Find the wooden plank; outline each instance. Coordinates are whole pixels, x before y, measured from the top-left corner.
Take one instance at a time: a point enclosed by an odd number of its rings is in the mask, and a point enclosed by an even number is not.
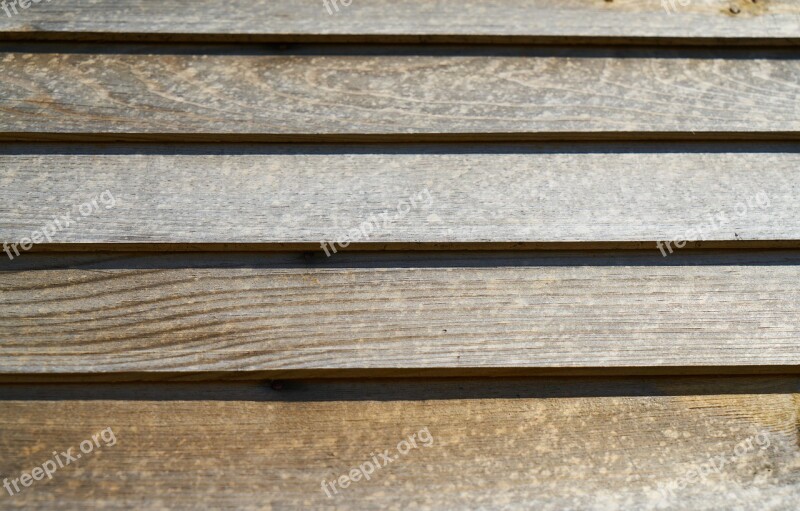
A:
[[[664,259],[658,252],[477,252],[345,253],[329,258],[298,253],[72,254],[29,253],[15,261],[5,261],[0,276],[0,374],[106,374],[133,372],[176,374],[198,372],[260,371],[287,374],[334,370],[452,369],[683,368],[719,372],[721,368],[781,368],[794,372],[800,365],[800,293],[796,284],[800,271],[800,251],[687,251]]]
[[[658,253],[655,241],[689,240],[688,246],[741,246],[748,242],[795,242],[800,241],[800,203],[795,199],[800,188],[800,155],[797,144],[684,144],[678,152],[672,144],[561,144],[360,146],[54,145],[6,145],[0,151],[0,240],[14,244],[44,229],[50,232],[50,242],[62,251],[82,244],[144,248],[157,244],[175,245],[218,244],[217,248],[299,249],[321,250],[321,241],[329,242],[325,250],[407,248],[543,247],[549,244],[584,244],[588,246],[644,246]],[[60,229],[52,220],[68,213],[74,221]],[[32,250],[47,248],[47,239],[41,238]],[[79,208],[97,196],[99,205],[89,207]],[[664,255],[677,246],[662,247]]]
[[[422,52],[399,48],[325,48],[299,50],[237,49],[145,47],[107,49],[5,44],[0,55],[0,137],[6,139],[56,139],[96,141],[101,139],[227,141],[477,140],[595,138],[740,138],[797,138],[800,131],[800,64],[796,50],[746,51],[520,48],[493,51],[443,48]]]
[[[622,509],[794,509],[800,493],[800,454],[797,417],[800,413],[797,378],[762,378],[554,380],[285,382],[279,391],[264,385],[65,385],[0,387],[0,477],[14,479],[66,451],[83,456],[14,495],[0,494],[3,507],[107,509],[153,508],[274,509]],[[331,482],[375,457],[381,465],[370,476],[324,492],[321,481]],[[80,443],[107,430],[87,454],[80,451]],[[400,443],[415,434],[416,448]],[[397,458],[385,463],[377,453]]]
[[[321,1],[317,0],[235,0],[220,2],[212,0],[160,2],[141,0],[62,0],[58,2],[35,4],[15,15],[0,17],[0,36],[4,38],[52,39],[277,42],[318,42],[533,43],[578,42],[582,43],[777,44],[796,43],[800,32],[800,6],[790,0],[734,0],[730,2],[711,0],[619,0],[611,2],[579,0],[494,0],[490,1],[418,0]]]

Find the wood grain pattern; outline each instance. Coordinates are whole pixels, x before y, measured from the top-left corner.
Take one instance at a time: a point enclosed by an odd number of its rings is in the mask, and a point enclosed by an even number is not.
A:
[[[628,242],[656,250],[654,241],[695,238],[702,247],[725,241],[737,246],[750,241],[800,241],[800,154],[795,144],[685,144],[678,150],[671,144],[540,144],[484,145],[338,146],[52,145],[8,145],[0,150],[0,240],[15,244],[69,211],[74,222],[50,235],[52,244],[122,244],[127,248],[156,243],[175,244],[217,243],[235,249],[240,244],[320,250],[320,241],[355,240],[354,248],[422,247],[475,244],[581,243],[595,245]],[[80,214],[79,206],[107,190],[110,195],[86,218]]]
[[[4,261],[0,275],[0,373],[49,375],[75,373],[276,371],[285,373],[352,369],[641,368],[685,367],[718,371],[720,367],[780,366],[794,372],[800,365],[800,297],[796,283],[800,272],[799,251],[754,251],[682,252],[665,259],[657,252],[590,252],[342,253],[330,258],[297,253],[137,254],[27,254],[14,261]]]
[[[0,137],[7,139],[77,139],[95,141],[104,138],[138,140],[304,141],[329,140],[480,140],[578,138],[693,138],[797,138],[800,131],[800,64],[795,50],[694,52],[671,50],[521,48],[494,51],[439,49],[427,54],[400,49],[337,49],[275,50],[249,48],[245,54],[231,54],[234,50],[150,48],[128,49],[128,53],[99,53],[96,45],[81,49],[69,48],[4,45],[0,57]]]
[[[800,110],[800,4],[789,0],[355,0],[327,13],[327,0],[56,0],[22,6],[2,0],[0,17],[0,242],[15,244],[54,223],[59,226],[32,250],[0,263],[0,509],[590,509],[795,510],[800,496]],[[81,442],[113,428],[114,439],[15,496],[9,484]],[[422,430],[433,436],[366,480],[335,491],[330,482]],[[662,257],[655,242],[688,238],[690,248]]]
[[[2,491],[0,503],[5,509],[188,509],[198,504],[215,509],[596,509],[793,510],[800,495],[799,399],[797,378],[767,378],[686,378],[451,381],[350,381],[285,382],[279,391],[256,384],[83,386],[79,385],[0,386],[0,477],[16,478],[52,457],[52,451],[77,453],[80,442],[109,427],[117,443],[100,447],[13,497]],[[341,476],[385,450],[397,459],[328,498],[320,484]],[[422,441],[401,456],[397,444],[422,430]],[[694,471],[710,462],[721,466],[701,479]]]
[[[797,41],[800,33],[800,7],[792,0],[735,0],[724,2],[713,0],[667,1],[653,0],[477,0],[384,0],[354,1],[347,7],[339,0],[326,8],[323,0],[232,0],[224,2],[205,0],[158,2],[151,0],[62,0],[35,5],[15,16],[0,16],[0,36],[6,38],[124,40],[278,42],[316,42],[533,43],[565,42],[719,44],[789,44]]]

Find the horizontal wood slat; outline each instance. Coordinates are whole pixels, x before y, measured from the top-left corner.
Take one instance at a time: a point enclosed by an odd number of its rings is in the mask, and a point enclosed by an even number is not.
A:
[[[265,385],[52,385],[0,386],[0,475],[13,479],[67,450],[83,456],[16,495],[0,494],[2,505],[30,509],[79,508],[83,509],[188,508],[201,501],[207,508],[342,509],[623,509],[789,509],[800,495],[800,459],[797,418],[800,413],[797,378],[687,378],[448,381],[353,381],[285,382],[277,391]],[[397,458],[373,472],[370,481],[361,478],[327,497],[321,486],[370,461],[378,452]],[[80,453],[80,443],[109,428],[89,453]],[[417,448],[398,444],[415,434]],[[696,472],[708,468],[702,479]]]
[[[25,254],[15,261],[4,261],[0,275],[0,373],[32,374],[229,371],[304,371],[340,369],[644,368],[681,367],[719,371],[720,367],[780,366],[794,372],[800,365],[800,290],[800,251],[747,251],[683,252],[664,259],[658,252],[590,252],[342,253],[330,258],[289,253],[167,254]]]
[[[166,54],[170,49],[144,48],[135,53],[105,53],[91,47],[73,52],[48,46],[50,53],[29,52],[31,47],[2,46],[0,58],[0,139],[56,138],[95,141],[100,137],[136,140],[306,141],[311,140],[480,140],[578,138],[729,138],[800,138],[800,60],[794,50],[768,53],[701,52],[693,56],[679,51],[614,49],[519,49],[500,54],[479,50],[475,55],[453,54],[454,50],[436,50],[433,55],[417,55],[401,49],[385,49],[372,54],[358,47],[337,55],[334,48],[302,52],[246,50],[255,54],[221,54],[208,50],[188,50],[196,54]]]
[[[794,510],[800,494],[800,79],[800,3],[790,0],[264,0],[0,0],[0,260],[0,509],[593,509]],[[377,464],[366,482],[352,474],[369,460]]]
[[[49,230],[50,242],[68,250],[76,244],[118,244],[148,249],[150,244],[218,244],[217,249],[247,244],[269,249],[300,248],[319,251],[324,240],[329,251],[350,248],[479,247],[582,242],[586,247],[622,244],[645,247],[657,252],[655,241],[689,240],[689,246],[741,245],[750,241],[800,242],[800,148],[795,144],[685,144],[569,144],[337,146],[79,145],[7,145],[0,152],[0,241],[14,243],[33,236],[32,231]],[[52,219],[68,213],[73,221],[58,228]],[[672,243],[663,254],[678,247]]]
[[[232,0],[224,2],[205,0],[159,2],[151,0],[62,0],[35,4],[15,15],[0,17],[0,38],[68,39],[275,42],[400,42],[421,43],[484,42],[495,43],[610,42],[632,44],[647,42],[690,44],[787,44],[798,41],[800,31],[800,7],[792,0],[734,0],[727,2],[712,0],[614,0],[494,0],[490,1],[426,0],[327,0]]]

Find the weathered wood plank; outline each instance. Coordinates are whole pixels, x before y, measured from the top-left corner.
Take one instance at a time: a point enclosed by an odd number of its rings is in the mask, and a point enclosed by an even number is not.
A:
[[[0,240],[14,244],[36,231],[49,230],[51,243],[71,245],[85,243],[150,245],[154,243],[179,244],[249,244],[268,249],[285,247],[320,250],[320,242],[336,243],[329,251],[357,248],[478,246],[571,243],[606,246],[621,242],[658,251],[654,241],[689,240],[689,245],[714,246],[715,242],[736,246],[749,241],[800,241],[800,153],[796,144],[683,144],[678,152],[671,144],[606,144],[564,144],[356,146],[57,145],[7,145],[0,149]],[[69,212],[73,222],[60,228],[52,220]],[[90,214],[83,218],[80,206],[98,196],[98,206],[83,209]]]
[[[0,477],[14,479],[69,449],[83,456],[11,497],[5,490],[0,498],[3,508],[48,509],[212,508],[217,509],[604,509],[792,510],[800,496],[800,454],[797,417],[800,413],[797,378],[688,378],[449,381],[351,381],[285,382],[280,390],[251,384],[210,385],[0,386]],[[381,465],[371,475],[325,493],[321,481],[333,481],[375,457]],[[106,430],[89,453],[80,452],[80,443]],[[400,443],[415,434],[416,448]],[[377,453],[397,458],[386,463]]]
[[[800,33],[800,7],[792,0],[733,0],[729,2],[714,0],[615,0],[494,0],[490,1],[426,0],[327,0],[234,0],[223,2],[204,0],[160,2],[144,0],[61,0],[57,2],[33,4],[27,9],[17,8],[20,14],[0,17],[0,38],[204,41],[276,42],[316,41],[320,42],[531,43],[571,42],[717,44],[783,44],[796,42]]]
[[[225,141],[434,139],[438,140],[592,138],[740,137],[746,139],[800,137],[800,61],[795,50],[690,52],[673,50],[530,48],[484,51],[437,49],[426,55],[399,49],[368,49],[246,50],[248,54],[231,54],[232,49],[186,49],[190,53],[168,54],[169,48],[140,48],[132,53],[104,53],[95,47],[78,49],[12,45],[0,48],[0,137],[7,139],[59,137],[95,141],[102,135],[114,139],[220,140]]]
[[[684,367],[717,371],[721,368],[780,366],[791,372],[800,367],[800,290],[800,251],[733,251],[687,251],[664,258],[657,252],[483,252],[342,253],[330,258],[289,253],[144,254],[27,254],[14,261],[4,261],[0,275],[0,374],[23,374],[161,372],[173,374],[201,371],[272,371],[285,373],[351,369],[644,368]]]

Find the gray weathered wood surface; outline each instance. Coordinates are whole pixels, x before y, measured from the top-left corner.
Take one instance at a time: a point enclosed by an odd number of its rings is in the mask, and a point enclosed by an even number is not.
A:
[[[685,52],[664,50],[538,48],[470,51],[442,48],[421,55],[414,50],[369,48],[284,50],[190,48],[183,50],[163,47],[100,51],[94,46],[78,49],[55,45],[7,45],[0,47],[0,138],[62,138],[95,141],[101,138],[246,141],[351,140],[487,139],[586,138],[676,138],[730,137],[742,139],[800,137],[800,61],[795,50],[742,50]]]
[[[101,446],[15,496],[0,487],[0,509],[525,509],[797,511],[800,484],[800,2],[785,0],[355,0],[328,14],[323,0],[37,0],[0,1],[0,242],[15,244],[32,237],[36,248],[11,259],[0,253],[0,485],[113,427],[117,444]],[[433,440],[329,499],[319,483],[331,481],[425,427]],[[677,240],[668,258],[655,247],[657,240]]]
[[[73,222],[51,234],[52,243],[90,243],[148,245],[154,243],[180,244],[217,243],[235,249],[235,243],[301,247],[320,251],[320,242],[351,241],[379,250],[400,244],[444,247],[451,244],[488,248],[489,244],[573,242],[598,245],[614,242],[643,242],[655,252],[655,240],[688,240],[729,242],[734,246],[749,241],[800,241],[800,148],[795,144],[685,144],[678,150],[671,144],[583,144],[351,146],[67,145],[7,145],[0,149],[0,240],[14,244],[53,223],[53,219],[70,212]],[[79,207],[107,191],[85,218]]]
[[[797,377],[716,378],[574,379],[461,381],[337,381],[285,382],[278,391],[259,384],[40,385],[0,385],[0,476],[15,478],[52,458],[52,451],[78,453],[80,443],[108,428],[112,431],[92,451],[12,497],[3,490],[0,503],[5,509],[186,509],[201,506],[213,509],[534,509],[653,510],[659,509],[791,511],[800,496],[800,456],[797,418],[800,412]],[[376,452],[398,457],[367,479],[357,480],[328,499],[321,486],[372,459]],[[397,444],[416,433],[418,446],[401,455]]]
[[[697,368],[781,366],[792,372],[800,366],[800,287],[800,251],[688,251],[663,258],[657,251],[592,253],[532,252],[341,253],[329,258],[290,253],[144,254],[25,254],[13,261],[4,260],[0,276],[0,373],[35,374],[77,373],[235,371],[321,371],[335,369],[606,368],[692,367]]]
[[[154,0],[62,0],[35,4],[14,16],[0,16],[0,37],[125,40],[241,41],[412,42],[434,43],[445,42],[565,42],[719,44],[784,44],[796,42],[800,36],[800,6],[792,0],[663,0],[469,0],[354,0],[346,7],[341,0],[326,5],[322,0],[202,0],[161,2]]]

